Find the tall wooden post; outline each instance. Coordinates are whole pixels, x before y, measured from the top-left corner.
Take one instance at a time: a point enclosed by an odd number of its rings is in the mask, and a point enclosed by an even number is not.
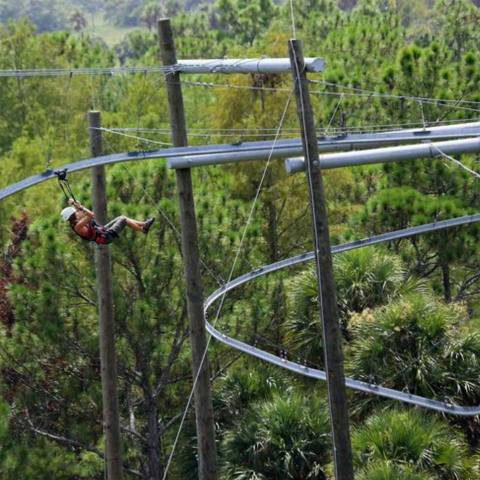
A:
[[[99,318],[100,351],[103,409],[103,418],[106,440],[107,480],[122,480],[123,474],[117,388],[117,375],[114,332],[114,321],[110,249],[107,245],[97,245],[95,249],[95,261]],[[107,219],[106,185],[104,166],[99,166],[92,169],[93,208],[98,222],[104,224]],[[100,117],[100,112],[92,111],[88,114],[90,130],[90,145],[92,157],[102,155],[102,137],[99,128],[101,124]]]
[[[212,401],[211,396],[208,358],[205,353],[207,344],[204,313],[203,308],[203,287],[201,274],[195,209],[190,169],[176,169],[176,175],[180,214],[182,246],[186,284],[187,308],[190,325],[190,336],[192,352],[192,370],[194,379],[198,377],[194,390],[194,397],[199,463],[199,479],[204,480],[215,480],[217,476],[217,462]],[[175,147],[186,146],[188,142],[187,135],[182,92],[178,73],[171,73],[166,75],[166,82],[173,143]],[[162,61],[164,65],[173,65],[177,62],[173,35],[169,19],[161,19],[158,23],[158,31]]]
[[[322,322],[325,366],[327,378],[329,407],[334,450],[335,480],[353,480],[353,471],[348,412],[343,363],[342,342],[338,319],[338,311],[336,297],[336,290],[333,273],[327,215],[314,119],[311,106],[301,41],[289,40],[289,50],[300,126],[309,187],[315,247],[315,255],[319,296],[319,309]]]

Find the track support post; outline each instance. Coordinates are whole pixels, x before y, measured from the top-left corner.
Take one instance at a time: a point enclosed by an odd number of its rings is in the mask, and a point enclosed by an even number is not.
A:
[[[328,398],[332,436],[336,480],[353,480],[353,470],[348,411],[343,361],[342,339],[338,321],[338,310],[336,298],[336,290],[333,273],[327,214],[315,127],[306,74],[302,44],[299,40],[289,40],[289,50],[298,114],[302,137],[302,142],[306,165],[311,207],[318,289],[319,293],[319,312],[322,323],[325,368],[328,388]]]
[[[190,325],[190,337],[192,352],[192,371],[194,379],[198,378],[195,384],[194,393],[194,400],[197,436],[198,456],[199,461],[198,472],[199,480],[217,480],[217,458],[215,440],[213,409],[211,395],[208,359],[206,352],[207,341],[203,305],[203,287],[200,266],[200,260],[194,200],[190,168],[176,169],[176,175],[181,227],[181,236],[186,286],[187,308]],[[176,71],[165,76],[167,91],[173,143],[175,147],[187,146],[187,135],[182,92],[179,75]],[[161,58],[164,65],[173,65],[177,63],[174,41],[171,26],[169,19],[161,19],[158,23],[158,31],[160,46]]]
[[[95,245],[95,267],[96,271],[99,320],[100,353],[103,409],[103,422],[106,441],[105,451],[108,480],[122,480],[123,474],[117,384],[117,373],[114,330],[114,316],[112,286],[112,278],[110,250],[108,245]],[[107,220],[107,208],[105,170],[105,166],[97,166],[92,168],[92,187],[93,207],[98,223],[105,224]],[[90,146],[92,157],[100,156],[102,152],[101,122],[100,111],[90,111],[88,115],[90,136]]]

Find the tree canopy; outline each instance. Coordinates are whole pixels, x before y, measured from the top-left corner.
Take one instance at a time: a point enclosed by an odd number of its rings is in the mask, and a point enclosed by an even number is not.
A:
[[[58,216],[65,202],[55,182],[46,183],[0,202],[0,470],[4,479],[54,478],[99,480],[104,477],[104,444],[93,248],[76,237]],[[298,0],[292,3],[296,37],[304,41],[305,55],[325,58],[327,67],[322,75],[308,74],[318,136],[439,125],[477,120],[480,101],[479,8],[468,0],[430,2],[371,0],[350,1]],[[355,378],[462,405],[480,404],[480,375],[478,226],[472,225],[337,255],[334,264],[347,373]],[[174,175],[163,159],[107,167],[108,218],[122,214],[136,218],[157,217],[148,237],[126,232],[112,246],[119,402],[126,478],[161,480],[191,388],[190,350]],[[171,15],[178,58],[232,58],[287,57],[287,40],[293,35],[290,2],[233,0],[165,2],[134,0],[107,1],[0,1],[0,70],[160,65],[155,23],[160,15]],[[144,72],[124,75],[0,78],[0,147],[3,187],[31,175],[89,156],[86,114],[91,108],[102,111],[104,153],[157,149],[171,143],[165,82],[161,73]],[[221,476],[233,479],[332,479],[333,471],[325,386],[266,365],[212,341],[209,348]],[[287,176],[281,163],[272,160],[257,194],[265,163],[207,167],[192,171],[205,293],[210,293],[230,278],[313,248],[307,186],[303,175]],[[479,180],[444,156],[433,159],[325,171],[324,176],[332,244],[402,228],[478,212]],[[372,480],[436,480],[478,478],[479,418],[463,419],[418,412],[383,399],[352,392],[349,397],[357,478]],[[316,279],[311,266],[300,266],[253,281],[227,294],[215,322],[221,331],[273,353],[317,368],[323,365],[322,329],[318,313]],[[181,77],[190,144],[195,145],[300,137],[289,75],[227,75],[218,74]],[[188,411],[168,478],[186,480],[196,478],[195,421]],[[91,208],[90,172],[70,174],[71,184],[80,201]],[[113,46],[91,29],[92,15],[125,36]],[[471,170],[478,169],[478,154],[457,156]]]

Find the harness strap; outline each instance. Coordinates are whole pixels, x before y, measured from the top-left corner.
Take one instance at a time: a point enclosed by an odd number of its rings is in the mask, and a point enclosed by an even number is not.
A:
[[[58,170],[54,171],[54,174],[57,175],[59,185],[63,192],[66,199],[72,198],[75,202],[77,200],[76,199],[71,187],[67,178],[67,169],[62,169],[64,170]]]
[[[95,233],[95,237],[94,241],[98,244],[105,244],[109,243],[109,239],[105,229],[104,227],[100,227],[94,223],[93,228]]]
[[[84,240],[94,242],[101,245],[108,244],[109,242],[109,237],[106,231],[103,226],[100,226],[93,221],[89,225],[89,229],[92,235],[87,237],[80,235],[75,229],[73,225],[72,228],[73,232]]]

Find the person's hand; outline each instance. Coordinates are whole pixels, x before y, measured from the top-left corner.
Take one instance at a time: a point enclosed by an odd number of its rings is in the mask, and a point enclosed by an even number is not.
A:
[[[73,205],[75,204],[75,200],[71,198],[68,199],[68,203],[69,205]]]

